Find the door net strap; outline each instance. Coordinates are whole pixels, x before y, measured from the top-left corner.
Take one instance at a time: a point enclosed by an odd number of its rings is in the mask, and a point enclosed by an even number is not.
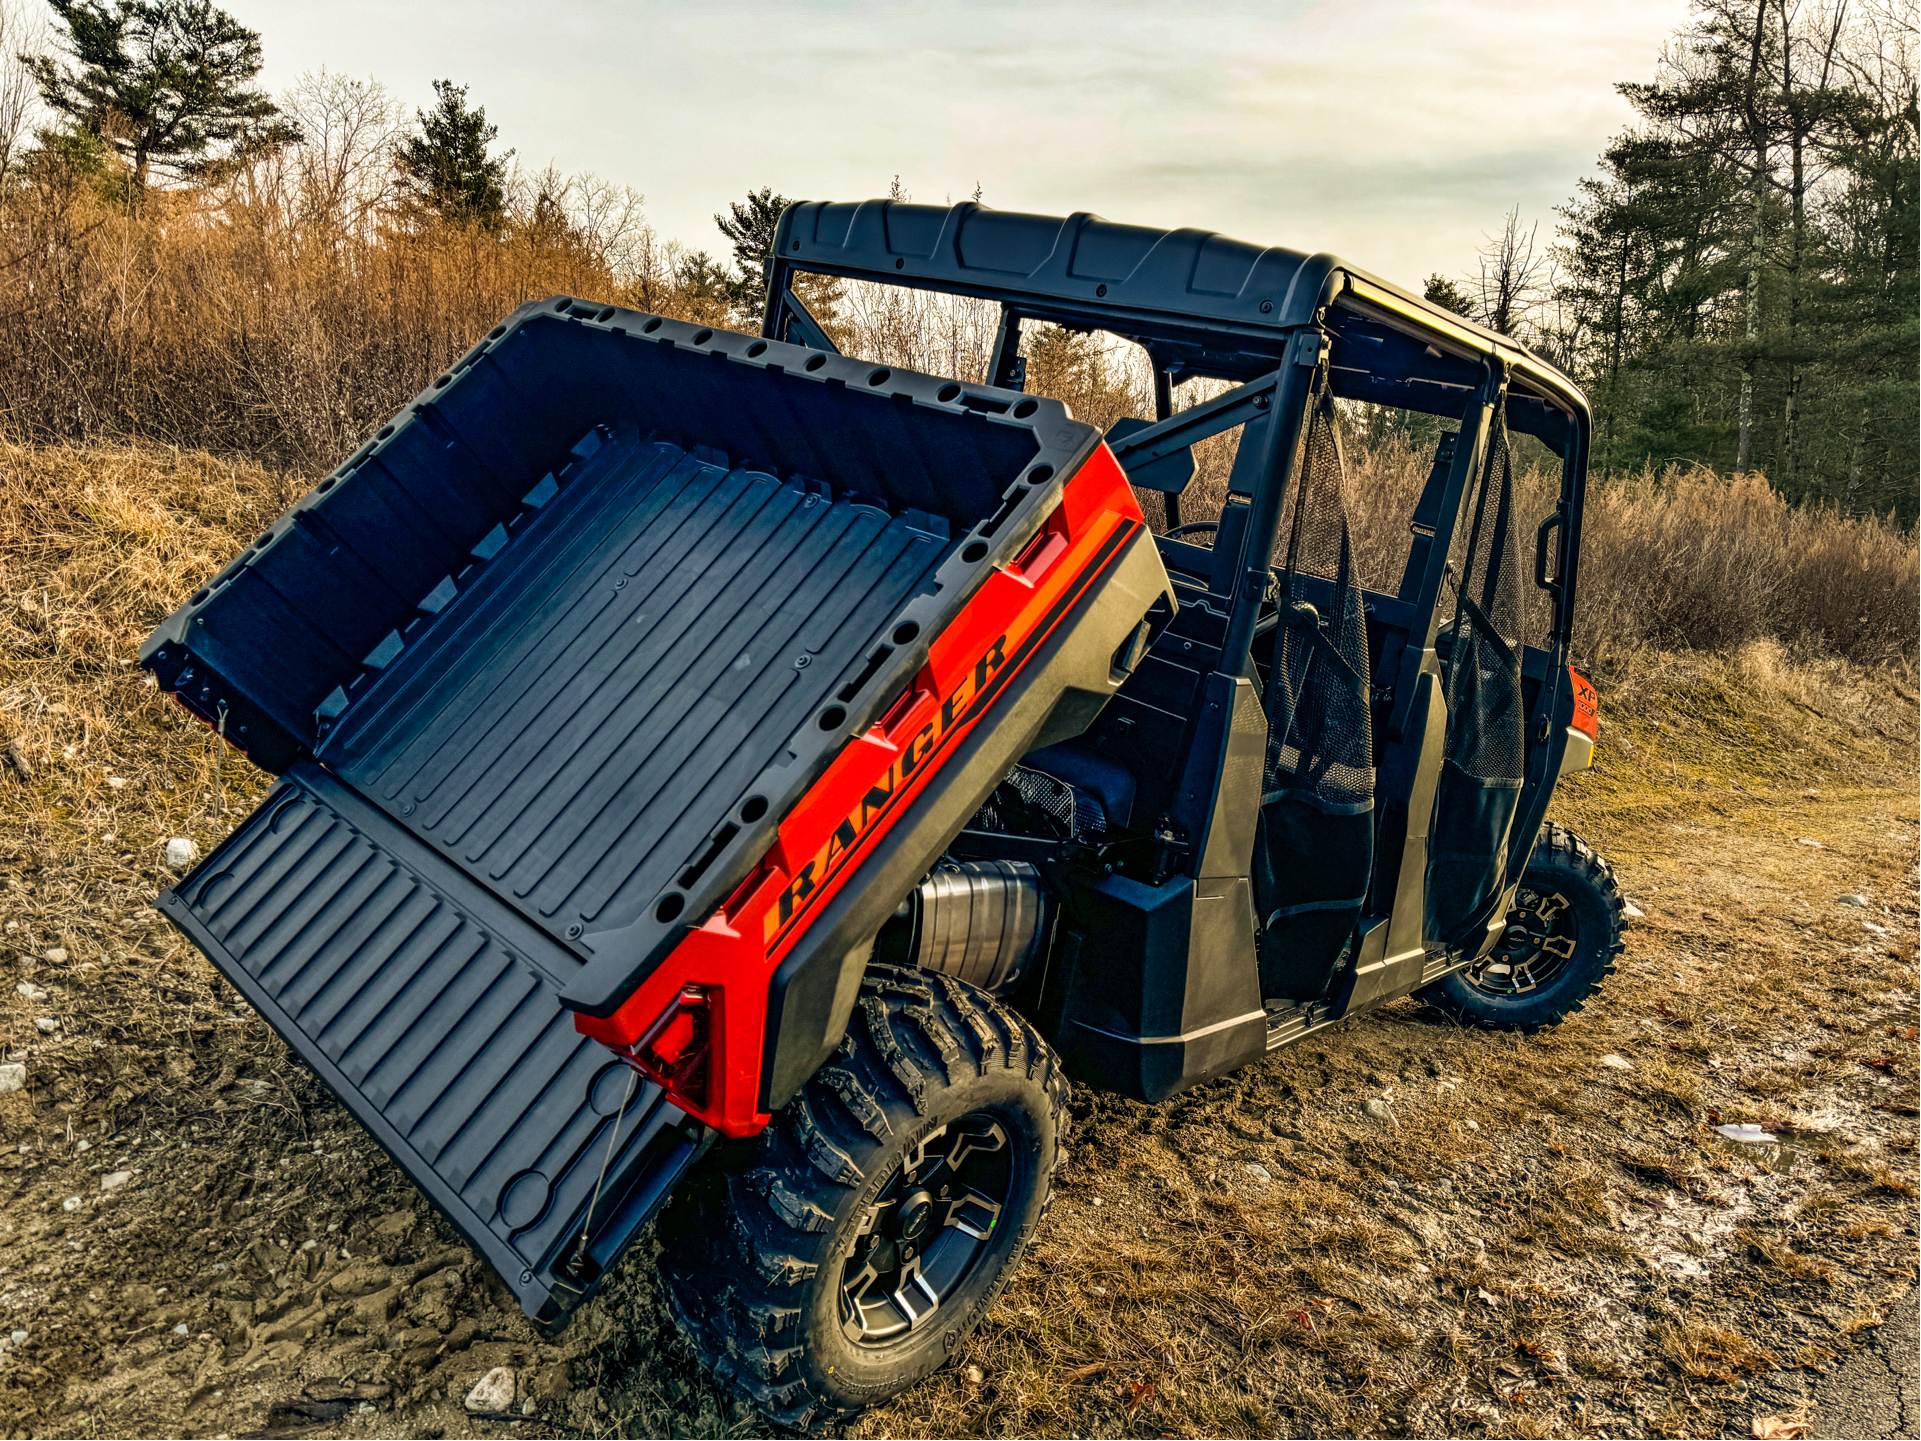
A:
[[[1523,778],[1524,744],[1520,659],[1524,645],[1522,569],[1519,563],[1512,459],[1502,408],[1497,406],[1465,555],[1449,643],[1446,696],[1449,718],[1444,754],[1465,772],[1478,780],[1516,782]]]
[[[1323,382],[1309,420],[1299,481],[1295,484],[1284,571],[1279,587],[1280,622],[1265,697],[1269,730],[1263,802],[1305,792],[1330,810],[1364,810],[1372,805],[1375,787],[1369,702],[1369,662],[1360,589],[1354,569],[1343,460],[1333,397]]]

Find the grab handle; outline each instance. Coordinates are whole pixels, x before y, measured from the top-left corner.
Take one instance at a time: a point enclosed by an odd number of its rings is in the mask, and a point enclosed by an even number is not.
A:
[[[1537,529],[1535,565],[1535,583],[1539,588],[1552,591],[1559,589],[1561,572],[1559,546],[1555,548],[1555,575],[1551,580],[1547,573],[1549,554],[1549,535],[1561,531],[1564,514],[1558,509],[1545,519]]]

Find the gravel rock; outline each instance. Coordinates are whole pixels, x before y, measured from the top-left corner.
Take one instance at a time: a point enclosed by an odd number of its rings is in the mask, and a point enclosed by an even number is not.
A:
[[[0,1094],[24,1090],[26,1083],[26,1066],[22,1063],[0,1064]]]
[[[103,1176],[101,1182],[102,1191],[114,1191],[124,1186],[133,1179],[133,1173],[129,1171],[116,1171]]]
[[[29,981],[22,981],[16,987],[17,993],[25,998],[30,1002],[36,1003],[47,999],[47,993],[40,987]]]
[[[167,843],[165,849],[166,864],[172,869],[178,871],[184,870],[190,866],[198,859],[199,853],[197,845],[188,837],[173,837]]]
[[[1857,893],[1844,893],[1836,897],[1837,904],[1857,908],[1867,908],[1869,903],[1866,897]]]
[[[53,1017],[44,1016],[36,1018],[35,1025],[38,1030],[45,1034],[51,1034],[59,1029],[59,1021]]]
[[[464,1404],[469,1412],[498,1414],[506,1412],[512,1407],[516,1392],[515,1372],[509,1367],[496,1367],[484,1374],[466,1396]]]
[[[62,964],[68,960],[68,953],[63,947],[54,947],[47,950],[44,954],[46,961],[55,964]]]

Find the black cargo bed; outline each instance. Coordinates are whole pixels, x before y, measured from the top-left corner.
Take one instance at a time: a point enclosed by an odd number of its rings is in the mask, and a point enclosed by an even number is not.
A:
[[[566,1317],[702,1148],[706,1131],[636,1076],[602,1047],[579,1035],[538,958],[554,950],[517,915],[318,766],[296,766],[248,821],[160,903],[356,1115],[509,1284],[530,1315],[551,1325]],[[590,1204],[594,1212],[586,1262],[568,1267]],[[625,1096],[618,1141],[609,1142]]]
[[[827,497],[824,487],[727,466],[722,458],[627,434],[603,442],[528,523],[384,670],[319,749],[318,759],[415,834],[435,844],[582,960],[656,908],[662,895],[696,883],[700,861],[761,772],[781,759],[785,744],[932,573],[949,548],[944,521]]]

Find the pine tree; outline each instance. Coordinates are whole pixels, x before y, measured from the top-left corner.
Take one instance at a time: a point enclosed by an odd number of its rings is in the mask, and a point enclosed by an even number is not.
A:
[[[48,0],[63,31],[56,39],[63,56],[23,56],[46,104],[80,130],[112,145],[129,163],[136,195],[146,188],[154,165],[193,175],[231,153],[299,141],[300,135],[264,92],[250,85],[262,67],[260,36],[205,0]]]
[[[1429,275],[1425,285],[1424,298],[1430,302],[1464,317],[1469,316],[1473,307],[1472,302],[1466,293],[1452,280],[1438,273]]]
[[[506,223],[505,179],[512,150],[490,157],[487,147],[498,134],[498,127],[488,124],[484,108],[467,106],[467,88],[447,80],[433,81],[437,99],[432,111],[417,112],[418,133],[409,137],[396,151],[396,166],[406,189],[416,203],[449,223],[497,231]]]
[[[732,244],[736,272],[728,281],[729,303],[745,324],[759,325],[764,313],[764,264],[772,250],[781,213],[792,202],[765,186],[757,191],[750,191],[744,201],[730,202],[729,213],[713,216],[720,231]]]
[[[760,326],[764,321],[766,290],[766,263],[772,254],[781,214],[794,202],[766,187],[748,193],[744,200],[729,203],[729,213],[714,215],[715,223],[733,247],[734,271],[727,279],[726,297],[735,322],[749,329]],[[791,288],[831,339],[837,335],[837,311],[843,296],[841,282],[835,277],[801,273],[794,276]]]
[[[1758,470],[1790,496],[1916,515],[1916,83],[1908,52],[1886,38],[1902,21],[1883,6],[1793,8],[1775,0],[1696,0],[1694,20],[1667,50],[1655,81],[1621,86],[1641,119],[1603,151],[1598,172],[1561,211],[1558,301],[1573,319],[1573,364],[1596,407],[1595,463],[1603,469],[1695,459],[1733,470]]]

